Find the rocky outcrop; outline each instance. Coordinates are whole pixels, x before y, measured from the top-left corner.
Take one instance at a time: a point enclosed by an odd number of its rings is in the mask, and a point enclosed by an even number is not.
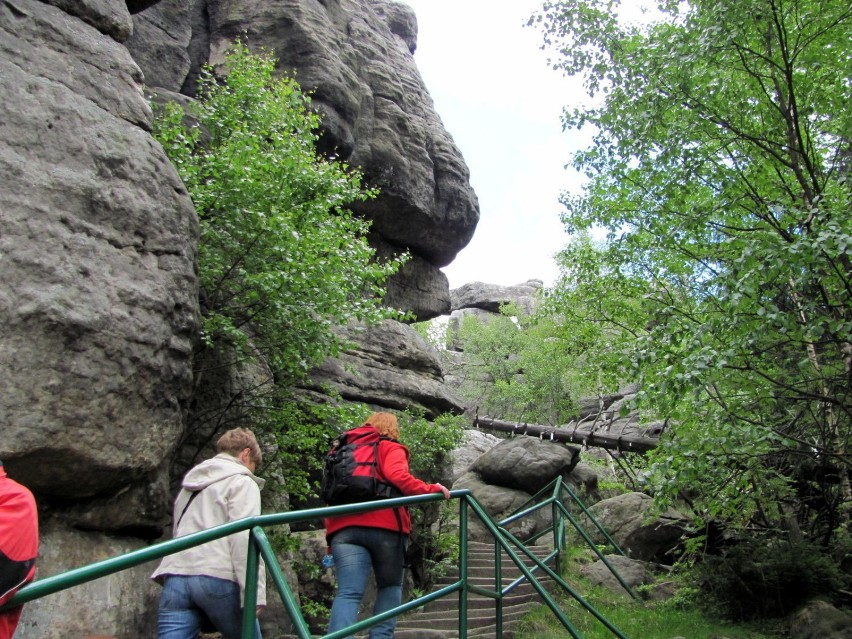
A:
[[[187,437],[188,416],[210,397],[229,399],[268,374],[262,367],[228,371],[219,381],[193,379],[194,349],[199,322],[196,258],[198,231],[194,206],[164,152],[151,135],[152,114],[144,94],[151,87],[191,94],[201,63],[220,63],[226,46],[243,31],[252,45],[276,49],[284,70],[294,70],[323,116],[322,150],[363,169],[368,185],[381,187],[382,196],[356,211],[374,222],[372,242],[382,256],[410,250],[412,258],[390,287],[386,302],[424,319],[449,311],[447,279],[440,270],[471,240],[479,212],[463,159],[436,113],[411,56],[417,39],[414,16],[405,5],[379,0],[196,1],[112,0],[6,0],[0,4],[0,256],[4,276],[0,286],[0,419],[0,455],[10,476],[32,488],[45,517],[39,575],[44,576],[140,547],[163,533],[171,496],[168,469]],[[427,347],[413,331],[401,324],[377,329],[382,342],[366,340],[332,376],[322,369],[317,378],[358,400],[389,408],[422,408],[429,414],[459,409]],[[79,591],[107,606],[84,606],[74,593],[27,605],[19,634],[26,639],[92,634],[150,635],[153,614],[148,566]]]
[[[313,390],[321,391],[327,386],[346,400],[398,410],[413,409],[423,411],[427,418],[434,418],[443,413],[461,414],[465,407],[443,383],[441,365],[437,352],[413,329],[405,324],[391,320],[387,320],[374,327],[352,326],[343,330],[344,336],[355,344],[353,349],[336,358],[328,360],[312,374]]]
[[[117,41],[130,33],[130,17],[123,3],[58,3],[73,15],[53,5],[31,0],[11,0],[0,7],[0,179],[4,185],[0,218],[0,260],[3,272],[0,295],[3,330],[0,334],[0,380],[3,427],[0,452],[9,473],[41,496],[95,497],[139,481],[146,484],[173,447],[183,425],[183,410],[192,390],[191,341],[198,323],[198,296],[195,268],[197,225],[193,205],[162,149],[150,136],[151,111],[142,95],[142,75],[125,48]]]
[[[366,183],[382,190],[377,199],[358,204],[355,211],[372,221],[373,243],[380,253],[410,251],[412,260],[388,285],[388,303],[412,312],[420,321],[450,312],[447,278],[439,268],[448,265],[471,238],[479,218],[479,207],[464,159],[438,116],[414,61],[417,31],[416,17],[407,5],[390,0],[283,0],[275,3],[229,2],[222,0],[165,0],[134,16],[135,32],[126,45],[144,72],[147,85],[193,95],[201,65],[220,65],[226,51],[241,34],[250,47],[272,50],[280,61],[280,71],[294,76],[303,88],[312,93],[312,105],[322,115],[321,150],[363,170]]]
[[[499,521],[523,506],[537,493],[558,477],[568,478],[579,460],[579,449],[558,443],[527,437],[519,437],[503,440],[491,447],[471,464],[467,471],[453,482],[453,489],[468,489],[493,519]],[[550,522],[548,508],[511,525],[507,528],[515,535],[526,537],[544,529]],[[470,522],[470,534],[472,539],[487,541],[490,536],[478,520]]]
[[[805,605],[791,616],[789,639],[852,639],[852,615],[846,610],[839,609],[824,600],[813,600]]]
[[[464,431],[462,441],[458,448],[452,452],[452,475],[451,479],[454,480],[466,473],[479,457],[495,446],[500,443],[500,439],[494,436],[478,430],[471,430],[469,429]]]
[[[447,325],[447,329],[452,337],[452,341],[449,347],[452,352],[463,352],[464,346],[459,336],[459,330],[464,319],[468,317],[474,317],[482,323],[487,323],[500,315],[502,306],[513,304],[519,312],[528,315],[533,313],[538,305],[543,286],[542,280],[531,280],[514,286],[503,286],[478,282],[469,283],[450,291],[451,312]],[[447,372],[452,379],[457,376],[458,366],[450,366]]]
[[[633,559],[622,555],[606,555],[606,563],[600,559],[581,568],[579,573],[589,580],[590,584],[603,587],[614,593],[628,597],[632,594],[624,587],[624,583],[636,594],[644,599],[656,600],[669,598],[674,593],[674,586],[672,582],[663,580],[672,570],[660,564]],[[612,572],[617,573],[621,580]],[[644,585],[643,589],[636,588]]]
[[[596,503],[589,508],[589,512],[612,537],[629,557],[639,560],[669,565],[673,563],[691,526],[691,521],[686,515],[672,508],[660,513],[655,512],[652,497],[644,493],[630,492],[606,499]],[[605,539],[600,538],[598,543],[605,543]],[[593,531],[593,527],[589,526],[588,530]]]
[[[505,440],[477,459],[471,467],[486,483],[522,490],[531,494],[537,493],[557,477],[569,474],[579,461],[580,453],[579,448],[529,437],[519,437]]]
[[[512,286],[503,286],[479,282],[467,283],[458,288],[451,291],[451,304],[453,312],[468,309],[480,309],[492,313],[499,313],[502,305],[515,304],[520,311],[530,314],[536,309],[543,286],[542,280],[535,279]]]
[[[149,577],[153,569],[153,564],[143,564],[133,568],[116,573],[26,604],[17,630],[14,634],[15,639],[61,639],[119,635],[123,637],[156,637],[156,612],[160,589]],[[69,528],[62,522],[41,522],[38,578],[41,579],[79,567],[94,561],[120,555],[143,548],[145,544],[138,539],[78,531]],[[117,633],[117,628],[127,629],[127,633]]]

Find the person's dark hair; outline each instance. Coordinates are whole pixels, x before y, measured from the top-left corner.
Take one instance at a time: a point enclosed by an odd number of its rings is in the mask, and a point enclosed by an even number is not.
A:
[[[244,428],[236,428],[227,431],[219,438],[216,444],[217,453],[227,453],[236,457],[243,450],[248,447],[251,452],[251,458],[254,463],[259,466],[262,460],[262,452],[254,434],[251,430]]]

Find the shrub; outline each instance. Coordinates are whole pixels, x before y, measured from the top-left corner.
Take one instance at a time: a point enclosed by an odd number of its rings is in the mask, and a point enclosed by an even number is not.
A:
[[[827,595],[843,587],[843,577],[835,563],[816,546],[805,542],[793,543],[781,541],[750,540],[739,543],[718,556],[707,556],[696,568],[702,590],[709,597],[704,600],[707,607],[726,618],[734,620],[764,619],[785,616],[806,601],[818,595]]]
[[[187,107],[188,114],[174,102],[158,109],[153,132],[178,170],[192,198],[200,219],[199,274],[202,292],[203,340],[207,346],[233,345],[242,357],[250,357],[249,339],[272,366],[279,384],[302,378],[313,365],[342,348],[332,329],[353,320],[373,321],[400,314],[381,306],[384,282],[405,260],[401,257],[379,264],[366,240],[370,224],[347,210],[349,203],[373,198],[378,192],[361,188],[361,174],[343,163],[318,157],[316,150],[319,117],[311,111],[311,100],[291,77],[274,78],[275,61],[270,53],[254,54],[238,41],[226,56],[224,78],[217,78],[209,67],[201,75],[197,100]]]

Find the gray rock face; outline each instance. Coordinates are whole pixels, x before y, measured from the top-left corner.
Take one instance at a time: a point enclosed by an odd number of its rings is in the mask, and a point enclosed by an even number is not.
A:
[[[142,75],[125,48],[115,41],[124,34],[130,17],[123,2],[53,3],[73,10],[80,20],[49,4],[32,0],[9,0],[0,7],[0,166],[0,260],[3,276],[0,286],[0,387],[1,455],[10,474],[40,495],[92,497],[150,477],[174,444],[181,429],[184,408],[191,391],[191,341],[198,319],[195,261],[197,222],[191,201],[161,148],[149,136],[151,112],[142,95]]]
[[[560,475],[569,474],[579,460],[579,448],[565,445],[558,442],[543,441],[530,437],[520,437],[504,440],[476,460],[470,469],[475,472],[487,483],[523,490],[531,494],[535,494]]]
[[[414,312],[420,321],[449,312],[447,279],[438,269],[447,265],[470,240],[479,218],[479,203],[469,183],[469,172],[459,151],[438,116],[412,56],[416,43],[417,21],[409,6],[390,0],[282,0],[278,2],[225,2],[221,0],[166,0],[134,16],[135,33],[126,45],[143,69],[147,85],[192,94],[201,64],[221,65],[225,52],[239,34],[246,34],[248,45],[275,51],[282,71],[295,76],[304,89],[312,92],[313,105],[323,118],[321,148],[363,171],[366,183],[380,188],[378,199],[356,205],[356,211],[373,222],[374,244],[412,252],[413,262],[389,283],[389,302]]]
[[[636,592],[635,588],[638,586],[654,584],[660,576],[668,573],[669,569],[662,565],[633,559],[620,555],[607,555],[606,560],[626,584]],[[587,578],[594,585],[602,586],[613,592],[627,597],[631,596],[606,564],[599,560],[580,569],[580,573]],[[662,593],[662,588],[656,588],[645,598],[658,598]]]
[[[469,429],[464,431],[462,443],[452,454],[453,459],[452,478],[454,480],[465,474],[480,456],[495,446],[500,443],[500,439],[494,436],[481,431]]]
[[[45,514],[38,574],[45,576],[135,549],[161,533],[170,496],[168,469],[193,414],[214,387],[236,394],[267,374],[261,369],[232,370],[202,391],[194,387],[192,357],[199,318],[196,261],[198,230],[193,204],[159,144],[150,137],[151,112],[142,92],[150,81],[173,92],[193,84],[202,61],[221,62],[225,46],[244,29],[254,44],[276,48],[308,89],[315,89],[315,105],[326,117],[322,148],[364,168],[369,183],[383,188],[379,202],[358,212],[374,221],[372,243],[381,251],[410,250],[414,258],[389,289],[387,303],[429,318],[449,309],[449,288],[441,270],[470,239],[479,211],[462,158],[434,111],[410,53],[416,42],[413,14],[401,4],[373,0],[196,2],[139,0],[6,0],[0,4],[0,259],[3,277],[0,287],[0,455],[10,476],[33,489]],[[442,382],[440,365],[429,346],[408,326],[391,322],[362,337],[360,348],[317,374],[349,398],[388,408],[422,408],[430,415],[464,410]],[[28,605],[18,634],[24,639],[96,635],[151,636],[158,589],[148,581],[149,565]]]
[[[530,280],[514,286],[503,286],[479,282],[467,283],[458,288],[451,291],[451,304],[453,312],[464,309],[479,309],[493,313],[499,313],[501,305],[514,304],[527,313],[531,313],[536,307],[543,284],[542,280]]]
[[[437,354],[413,328],[399,322],[388,320],[375,327],[353,326],[344,331],[346,337],[356,344],[356,348],[336,359],[329,359],[312,374],[313,390],[322,390],[322,385],[328,385],[340,394],[344,399],[394,409],[418,408],[424,410],[427,417],[433,418],[445,412],[461,414],[465,408],[442,382],[440,361]]]
[[[482,480],[476,472],[469,471],[457,479],[453,484],[453,490],[469,489],[486,511],[495,521],[499,521],[517,510],[527,503],[531,495],[524,491],[490,484]],[[549,523],[546,519],[537,514],[532,517],[514,522],[508,526],[509,532],[520,537],[526,537],[538,531]],[[485,526],[477,516],[469,520],[469,537],[474,540],[481,541],[487,541],[493,538]]]
[[[67,639],[73,637],[114,636],[131,637],[156,637],[157,604],[160,587],[149,578],[155,564],[142,565],[27,603],[24,607],[18,628],[14,635],[16,639]],[[109,557],[116,556],[143,548],[145,543],[129,538],[119,538],[49,526],[41,529],[38,578],[44,578]]]
[[[492,319],[499,316],[501,306],[515,304],[521,313],[532,314],[537,307],[543,285],[542,280],[531,280],[514,286],[503,286],[478,282],[469,283],[450,291],[451,311],[447,329],[454,335],[450,348],[455,351],[464,351],[464,346],[458,335],[461,324],[465,317],[474,316],[485,325]]]
[[[579,450],[556,442],[542,441],[534,438],[520,437],[503,440],[491,447],[470,466],[469,470],[454,481],[452,489],[468,489],[496,521],[503,519],[528,502],[530,498],[552,481],[561,475],[568,478],[579,459]],[[512,523],[508,529],[515,535],[525,537],[542,530],[550,524],[550,509],[541,509],[535,514]],[[488,540],[490,535],[478,519],[470,522],[472,539]]]
[[[673,509],[657,515],[652,514],[653,498],[645,494],[634,492],[619,495],[596,503],[589,508],[589,512],[609,533],[627,555],[634,559],[665,564],[672,564],[672,551],[679,547],[690,524],[689,517]],[[591,525],[587,530],[594,531]]]
[[[826,601],[814,600],[805,605],[791,617],[790,634],[790,639],[852,639],[852,613],[836,608]]]

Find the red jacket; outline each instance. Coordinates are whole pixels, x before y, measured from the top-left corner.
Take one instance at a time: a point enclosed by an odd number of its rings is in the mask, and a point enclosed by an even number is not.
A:
[[[7,477],[2,465],[0,465],[0,604],[5,603],[23,585],[34,577],[36,560],[38,552],[38,529],[36,504],[33,495],[27,488]]]
[[[439,484],[428,484],[413,476],[409,470],[409,450],[404,446],[395,440],[383,440],[379,442],[378,452],[379,460],[378,469],[380,477],[384,482],[391,484],[401,491],[404,496],[427,494],[441,491]],[[344,528],[355,526],[373,527],[398,531],[408,536],[411,531],[411,520],[407,509],[401,507],[384,509],[364,513],[325,518],[326,537],[330,538],[332,534]],[[352,430],[356,433],[373,426],[365,426]]]

